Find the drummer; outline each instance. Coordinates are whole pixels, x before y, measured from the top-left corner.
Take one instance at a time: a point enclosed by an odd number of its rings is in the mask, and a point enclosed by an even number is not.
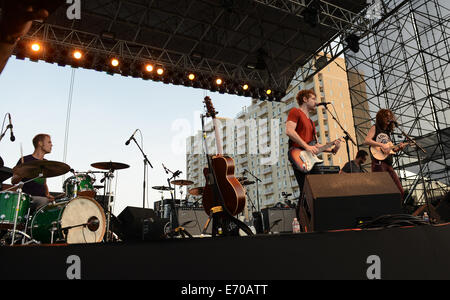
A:
[[[22,189],[24,193],[31,195],[35,207],[37,208],[50,202],[56,201],[54,197],[50,195],[46,182],[46,178],[39,178],[25,184]],[[50,135],[46,134],[38,134],[33,138],[32,142],[35,149],[33,153],[22,158],[18,161],[17,165],[38,160],[45,160],[44,155],[51,153],[52,147],[52,143]],[[20,181],[25,182],[31,179],[23,178],[16,174],[14,174],[12,180],[12,184],[16,184],[20,182]]]

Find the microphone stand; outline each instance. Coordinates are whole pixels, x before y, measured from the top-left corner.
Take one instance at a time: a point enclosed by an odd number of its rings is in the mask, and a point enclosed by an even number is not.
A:
[[[406,133],[400,128],[396,122],[394,124],[396,128],[400,130],[404,137],[412,144],[416,146],[416,151],[417,157],[419,164],[419,173],[422,178],[422,182],[424,191],[426,205],[427,209],[427,214],[428,212],[430,223],[431,221],[431,215],[430,206],[431,204],[428,197],[425,183],[422,170],[422,162],[419,153],[419,148],[424,154],[428,153],[419,145]],[[403,203],[405,204],[407,199],[405,198]]]
[[[147,163],[152,169],[153,167],[151,163],[148,159],[146,154],[144,152],[140,145],[137,142],[134,137],[130,138],[133,140],[139,149],[142,154],[144,158],[144,170],[143,189],[143,208],[145,208],[146,196],[146,192],[147,184],[146,186],[147,168]]]
[[[345,135],[344,140],[345,138],[346,146],[347,156],[350,168],[350,173],[354,172],[353,171],[350,154],[349,144],[349,140],[352,142],[355,147],[357,147],[356,143],[355,142],[350,135],[343,127],[341,124],[331,112],[328,108],[328,104],[324,105],[326,110],[329,112],[332,117],[336,122],[341,129]]]
[[[260,212],[260,206],[259,189],[259,182],[263,182],[260,179],[251,172],[249,170],[245,169],[243,173],[243,174],[248,173],[254,178],[255,178],[256,182],[257,199],[257,211]]]

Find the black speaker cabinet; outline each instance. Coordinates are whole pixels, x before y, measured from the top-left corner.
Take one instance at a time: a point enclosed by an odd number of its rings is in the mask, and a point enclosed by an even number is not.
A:
[[[122,211],[118,217],[121,226],[122,238],[126,241],[149,240],[155,240],[164,238],[165,231],[169,221],[166,219],[162,219],[157,216],[154,210],[128,206]]]
[[[262,214],[264,232],[266,233],[273,232],[271,233],[278,232],[280,233],[285,232],[292,232],[292,221],[296,216],[295,209],[291,208],[279,208],[273,207],[275,208],[266,208],[261,210]]]
[[[356,228],[360,221],[367,221],[386,214],[396,214],[401,213],[401,196],[400,192],[390,176],[387,172],[375,172],[371,173],[351,173],[320,175],[307,175],[306,178],[304,188],[307,210],[300,206],[300,216],[302,227],[306,227],[307,231],[322,231],[339,229]]]

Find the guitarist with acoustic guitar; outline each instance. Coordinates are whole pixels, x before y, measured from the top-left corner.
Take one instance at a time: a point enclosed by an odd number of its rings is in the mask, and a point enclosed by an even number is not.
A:
[[[305,181],[306,175],[314,172],[314,164],[323,162],[316,156],[322,152],[330,152],[334,154],[340,149],[340,143],[339,139],[325,145],[319,144],[314,123],[310,118],[310,113],[315,111],[317,106],[316,101],[316,93],[312,90],[302,90],[297,93],[296,99],[299,106],[291,109],[288,115],[286,123],[286,133],[289,138],[289,147],[288,156],[291,163],[300,189],[299,206],[301,205],[300,200],[302,200],[303,186]]]
[[[405,148],[410,143],[402,143],[396,146],[392,145],[391,135],[394,129],[396,123],[394,115],[392,111],[387,109],[380,109],[376,116],[376,123],[370,129],[365,139],[365,144],[370,146],[370,153],[372,161],[371,168],[373,172],[388,172],[399,189],[403,199],[404,191],[398,176],[393,168],[393,159],[392,155],[399,152]]]

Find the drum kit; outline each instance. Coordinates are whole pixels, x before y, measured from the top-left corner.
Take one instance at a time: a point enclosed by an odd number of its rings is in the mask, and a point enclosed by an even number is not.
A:
[[[13,173],[23,178],[33,178],[26,182],[22,182],[0,193],[0,229],[8,232],[2,237],[2,243],[12,245],[19,243],[23,245],[30,244],[46,244],[65,243],[70,244],[107,242],[113,240],[113,234],[110,229],[112,196],[111,185],[116,170],[130,168],[126,164],[110,162],[102,162],[91,164],[91,166],[104,171],[100,172],[75,172],[66,164],[61,162],[41,160],[20,164],[13,169]],[[74,175],[65,180],[63,184],[64,193],[54,201],[37,207],[32,196],[27,194],[22,191],[23,186],[27,183],[40,178],[49,178],[63,175],[71,171]],[[108,201],[106,209],[94,199],[99,188],[104,188]],[[99,173],[104,175],[102,180],[103,186],[95,186],[96,177],[94,176]]]

